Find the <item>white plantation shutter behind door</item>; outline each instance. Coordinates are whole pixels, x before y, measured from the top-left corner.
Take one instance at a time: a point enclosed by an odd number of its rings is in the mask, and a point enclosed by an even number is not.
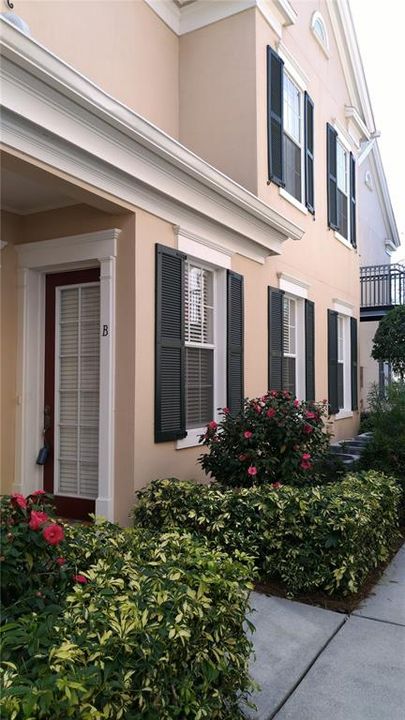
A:
[[[55,403],[56,423],[55,446],[55,489],[57,494],[94,499],[98,494],[99,401],[100,338],[100,287],[98,283],[59,288],[57,293],[56,316],[56,372]]]

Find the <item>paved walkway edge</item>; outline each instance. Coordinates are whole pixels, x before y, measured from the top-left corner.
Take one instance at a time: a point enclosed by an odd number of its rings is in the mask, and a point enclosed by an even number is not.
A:
[[[334,638],[340,631],[350,616],[344,615],[342,617],[342,621],[332,634],[319,650],[302,673],[297,680],[288,693],[266,719],[267,720],[272,720],[286,703],[301,683],[317,660]]]

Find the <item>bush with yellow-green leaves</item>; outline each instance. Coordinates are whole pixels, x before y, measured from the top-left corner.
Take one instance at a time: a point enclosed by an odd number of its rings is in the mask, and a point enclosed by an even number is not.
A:
[[[16,720],[24,718],[62,720],[68,718],[92,719],[186,720],[234,720],[243,717],[241,708],[252,689],[247,667],[252,644],[243,633],[252,573],[252,562],[242,554],[232,558],[189,534],[173,530],[158,536],[135,530],[124,530],[106,523],[91,527],[65,526],[65,538],[60,547],[67,568],[74,567],[76,580],[58,605],[47,604],[41,612],[25,613],[2,627],[2,698],[0,702],[1,717]]]
[[[134,521],[137,526],[154,529],[158,532],[176,527],[186,529],[208,540],[211,546],[227,552],[234,556],[241,551],[249,553],[254,559],[258,575],[262,580],[275,578],[282,580],[288,590],[294,593],[302,591],[325,591],[332,595],[346,595],[357,591],[373,568],[388,558],[398,533],[398,506],[401,492],[394,479],[374,471],[346,475],[342,481],[321,486],[294,487],[278,483],[242,488],[228,488],[215,485],[204,485],[172,479],[156,481],[138,494],[138,502],[134,511]]]

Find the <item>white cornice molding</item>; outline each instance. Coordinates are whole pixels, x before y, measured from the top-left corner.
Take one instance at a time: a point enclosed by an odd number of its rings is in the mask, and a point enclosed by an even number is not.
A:
[[[117,241],[122,229],[113,228],[110,229],[77,235],[61,237],[54,239],[14,245],[17,253],[19,267],[34,268],[68,264],[74,256],[75,262],[81,262],[92,258],[117,257]],[[97,244],[97,251],[93,253],[92,248]]]
[[[352,316],[354,311],[354,306],[346,301],[338,298],[333,298],[333,309],[341,315]]]
[[[144,0],[151,8],[163,21],[170,29],[178,35],[180,34],[180,27],[181,9],[171,0]]]
[[[346,118],[351,118],[356,125],[362,139],[370,140],[370,132],[361,117],[358,111],[355,107],[351,106],[345,106],[345,114]]]
[[[197,30],[215,22],[222,20],[249,9],[257,7],[279,36],[281,36],[282,26],[290,26],[296,22],[297,14],[288,0],[197,0],[181,7],[175,4],[173,0],[146,0],[147,3],[168,27],[179,36]]]
[[[241,186],[217,170],[156,127],[110,96],[38,43],[22,34],[6,21],[2,21],[2,60],[1,69],[3,112],[3,144],[85,182],[113,196],[166,218],[175,224],[181,224],[181,207],[218,228],[222,227],[242,238],[254,242],[253,255],[279,253],[282,241],[288,238],[301,239],[303,230]]]

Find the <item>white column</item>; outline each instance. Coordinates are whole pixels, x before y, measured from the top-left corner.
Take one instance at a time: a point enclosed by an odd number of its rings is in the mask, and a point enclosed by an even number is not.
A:
[[[112,521],[114,517],[113,497],[114,487],[114,430],[115,396],[114,389],[115,367],[115,283],[116,263],[114,255],[98,259],[100,263],[100,320],[101,324],[100,341],[100,405],[99,428],[99,488],[95,511],[97,515],[101,515]]]
[[[18,329],[17,352],[16,437],[15,474],[14,490],[27,494],[43,486],[43,470],[41,466],[36,465],[36,458],[43,441],[42,433],[43,425],[43,354],[44,334],[43,305],[43,278],[39,272],[23,267],[18,269]]]

